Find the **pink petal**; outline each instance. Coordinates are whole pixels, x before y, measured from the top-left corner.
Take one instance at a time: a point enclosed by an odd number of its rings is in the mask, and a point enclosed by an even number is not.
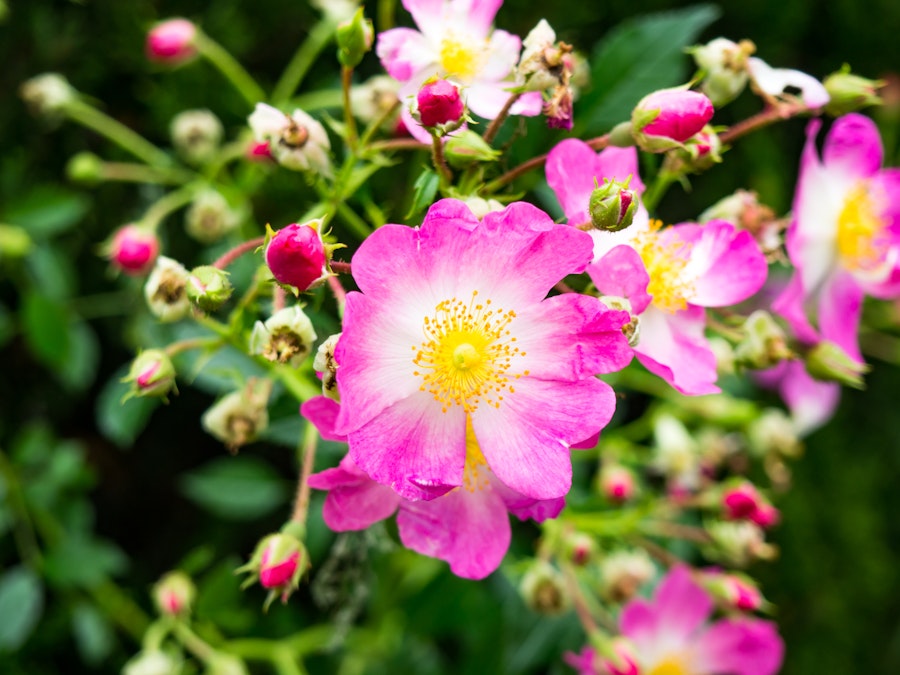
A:
[[[385,70],[393,77],[402,82],[412,79],[414,75],[436,63],[437,56],[430,44],[420,32],[407,28],[395,28],[379,34],[376,48],[376,52]]]
[[[512,95],[509,89],[514,83],[507,82],[477,81],[468,86],[465,91],[465,99],[470,110],[478,116],[491,120],[497,117]],[[511,114],[516,114],[526,116],[535,116],[541,113],[540,94],[535,97],[533,91],[522,96],[510,110]]]
[[[460,488],[432,501],[405,502],[401,505],[397,519],[399,534],[403,545],[422,554],[447,561],[453,573],[463,578],[482,579],[498,568],[509,546],[511,532],[506,508],[501,499],[491,488],[479,489]]]
[[[697,675],[775,675],[781,667],[784,653],[784,644],[772,622],[746,618],[721,620],[710,627],[695,643],[693,651],[693,662]]]
[[[808,374],[802,362],[792,361],[786,364],[779,388],[782,397],[790,411],[796,432],[800,436],[805,436],[825,424],[834,414],[840,399],[840,385],[816,380]]]
[[[358,467],[378,482],[389,486],[406,499],[433,499],[462,484],[465,459],[465,414],[461,406],[455,406],[441,413],[441,405],[428,393],[417,393],[394,404],[348,435],[351,456]],[[342,409],[349,404],[343,402]]]
[[[646,291],[649,283],[649,276],[640,255],[631,246],[621,245],[613,248],[599,260],[588,267],[587,272],[594,284],[602,294],[627,298],[631,304],[633,313],[637,315],[645,311],[652,298]]]
[[[515,391],[506,395],[498,408],[483,405],[472,413],[471,418],[476,438],[492,471],[509,488],[523,495],[537,499],[554,499],[565,495],[571,486],[571,464],[568,448],[572,443],[582,440],[606,425],[615,410],[615,395],[608,385],[594,378],[573,382],[556,382],[531,378],[524,378],[515,384]]]
[[[478,74],[478,83],[496,83],[506,79],[512,70],[518,63],[521,46],[521,39],[517,36],[502,30],[496,30],[491,34],[486,48],[487,52],[487,61]],[[505,86],[509,86],[508,82]]]
[[[655,644],[657,634],[659,630],[656,607],[646,600],[641,598],[637,598],[630,601],[624,606],[619,619],[619,624],[623,635],[633,642],[639,653],[649,650]]]
[[[328,527],[335,531],[363,530],[376,522],[390,516],[401,502],[401,498],[390,488],[375,482],[359,469],[349,456],[345,456],[339,467],[326,470],[309,476],[308,483],[312,488],[329,491],[323,506],[323,518]]]
[[[867,177],[873,175],[880,169],[883,159],[883,147],[878,129],[872,120],[860,114],[852,113],[836,119],[826,137],[823,152],[823,161],[826,169],[840,171],[849,177]]]
[[[303,403],[300,408],[301,415],[314,424],[322,438],[329,441],[346,442],[346,436],[336,433],[335,426],[340,409],[340,405],[335,401],[324,396],[316,396]]]
[[[442,34],[444,25],[445,11],[447,4],[446,0],[402,0],[402,5],[412,16],[414,21],[423,33],[433,38],[439,37]]]
[[[650,371],[662,378],[680,392],[689,395],[699,395],[717,393],[721,390],[715,385],[717,378],[716,359],[704,335],[705,315],[703,308],[690,306],[673,314],[666,313],[651,306],[640,316],[640,341],[634,350],[640,362]]]
[[[458,14],[466,17],[467,21],[467,26],[471,32],[480,36],[488,34],[497,12],[502,4],[504,0],[451,0],[451,4],[455,4],[458,8]]]
[[[692,291],[686,299],[692,304],[708,307],[721,307],[739,303],[757,292],[764,285],[769,267],[757,243],[749,232],[736,230],[733,225],[725,221],[717,220],[703,225],[680,224],[664,230],[660,236],[661,246],[671,241],[680,241],[690,244],[689,261],[682,273],[684,278],[691,279]]]
[[[799,340],[806,343],[813,343],[818,342],[820,338],[818,332],[810,323],[805,310],[805,296],[800,273],[796,271],[791,280],[778,297],[773,302],[772,309],[783,317],[788,323]]]
[[[631,318],[626,312],[610,310],[596,298],[572,293],[552,297],[518,314],[515,324],[516,346],[526,354],[516,360],[516,372],[529,371],[531,377],[558,380],[576,380],[602,373],[615,372],[625,367],[632,359],[632,351],[621,329]]]
[[[681,564],[671,568],[654,593],[653,604],[656,615],[658,635],[665,635],[672,642],[687,642],[693,633],[699,629],[712,613],[715,603],[706,591],[692,580],[690,568]]]
[[[843,349],[850,357],[862,363],[863,359],[859,349],[858,330],[862,309],[863,291],[850,273],[836,269],[826,280],[820,293],[818,321],[822,338],[833,342]]]

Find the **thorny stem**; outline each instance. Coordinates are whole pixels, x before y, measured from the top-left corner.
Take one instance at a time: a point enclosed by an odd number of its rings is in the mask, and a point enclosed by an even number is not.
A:
[[[349,262],[338,261],[332,260],[329,264],[332,271],[338,274],[351,274],[351,263]]]
[[[296,498],[291,521],[305,525],[310,497],[310,487],[308,483],[308,478],[312,472],[319,435],[317,429],[311,422],[307,422],[301,446],[302,459],[301,472],[298,482]]]
[[[542,166],[546,163],[549,152],[526,161],[503,174],[489,183],[481,190],[482,194],[492,194],[502,187],[513,181],[521,175]],[[601,150],[608,146],[609,140],[609,134],[589,140],[587,143],[593,150]]]
[[[781,120],[785,120],[795,116],[813,110],[802,103],[794,103],[792,104],[781,104],[773,106],[732,126],[720,135],[719,138],[723,145],[730,144],[735,140],[740,137]]]
[[[246,253],[255,249],[261,246],[265,243],[265,237],[261,236],[242,243],[225,253],[213,263],[213,267],[220,269],[225,269],[238,258]]]
[[[486,143],[491,144],[505,121],[509,115],[510,111],[513,106],[519,99],[523,93],[513,93],[506,102],[496,117],[491,122],[484,134],[483,139]]]

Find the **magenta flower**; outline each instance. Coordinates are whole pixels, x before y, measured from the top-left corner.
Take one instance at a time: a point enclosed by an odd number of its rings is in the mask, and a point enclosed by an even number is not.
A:
[[[403,545],[422,554],[448,561],[452,572],[464,578],[481,579],[494,571],[500,564],[509,546],[511,535],[508,512],[523,520],[530,518],[540,521],[556,517],[564,505],[564,499],[538,500],[526,497],[511,490],[498,481],[486,464],[471,429],[466,434],[466,460],[463,485],[431,501],[409,501],[403,499],[389,487],[375,482],[356,466],[350,455],[345,456],[338,467],[309,476],[310,487],[329,491],[323,507],[323,518],[328,526],[335,531],[360,530],[391,516],[396,510],[399,535]],[[334,425],[340,406],[331,399],[317,397],[303,404],[300,412],[316,425],[323,437],[330,440],[346,440],[334,431]]]
[[[715,357],[705,336],[705,307],[728,306],[744,300],[761,288],[767,276],[765,257],[750,234],[724,221],[713,221],[704,225],[682,224],[662,229],[657,221],[650,223],[645,209],[641,205],[631,226],[619,232],[592,232],[595,260],[586,270],[601,294],[629,299],[633,315],[639,316],[639,339],[633,351],[646,368],[667,381],[680,392],[692,395],[718,393]],[[639,192],[643,187],[637,176],[637,155],[634,149],[608,148],[597,154],[581,141],[570,139],[557,145],[549,155],[546,168],[548,182],[555,192],[571,225],[586,222],[590,192],[595,183],[608,179],[623,180],[632,175],[631,186]]]
[[[668,673],[682,675],[773,675],[781,667],[784,646],[773,623],[753,618],[729,618],[710,623],[709,619],[714,609],[713,599],[704,589],[692,580],[689,568],[680,564],[672,568],[657,588],[652,601],[634,599],[624,607],[619,621],[621,632],[631,642],[641,674]]]
[[[417,103],[421,122],[424,127],[433,127],[459,121],[463,114],[465,106],[460,96],[459,88],[447,80],[439,79],[427,82],[422,86],[417,95]]]
[[[196,47],[194,43],[197,33],[197,27],[190,21],[183,18],[175,18],[158,23],[149,32],[146,39],[145,49],[148,59],[168,65],[179,65],[193,58],[196,53]]]
[[[508,89],[514,85],[510,78],[518,61],[521,44],[520,38],[505,31],[492,29],[492,22],[503,0],[403,0],[403,5],[411,14],[419,30],[407,28],[395,28],[379,34],[376,51],[388,73],[403,84],[399,93],[401,100],[413,98],[425,80],[434,76],[446,77],[464,87],[466,103],[472,112],[487,119],[495,119],[510,97]],[[530,92],[523,95],[511,110],[512,114],[533,116],[541,113],[542,101],[540,92]],[[425,143],[432,139],[411,117],[408,106],[404,106],[402,117],[411,134]]]
[[[580,230],[555,224],[549,216],[529,204],[516,203],[479,221],[462,201],[447,199],[432,205],[420,229],[393,224],[381,227],[362,244],[352,259],[353,276],[362,293],[348,293],[342,335],[335,351],[341,406],[336,432],[348,437],[352,459],[367,475],[410,499],[432,499],[464,484],[467,428],[471,427],[490,470],[508,487],[533,499],[552,499],[566,495],[572,481],[568,447],[597,433],[610,420],[615,404],[612,389],[593,375],[622,368],[632,353],[620,328],[630,319],[626,312],[610,310],[596,298],[570,293],[545,299],[549,289],[567,274],[583,271],[591,258],[591,238]]]
[[[815,142],[820,123],[816,120],[809,123],[797,190],[794,199],[793,218],[786,237],[787,250],[795,271],[790,283],[772,305],[790,324],[799,340],[812,345],[826,339],[835,343],[853,359],[862,362],[857,335],[863,296],[870,295],[881,298],[900,298],[900,169],[881,169],[883,150],[877,129],[872,121],[862,115],[852,114],[837,119],[826,137],[821,160],[818,155]]]

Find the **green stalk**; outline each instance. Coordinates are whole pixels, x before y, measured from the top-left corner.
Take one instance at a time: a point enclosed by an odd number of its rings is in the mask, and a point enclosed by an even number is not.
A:
[[[252,108],[257,103],[267,100],[263,90],[233,56],[218,43],[199,30],[194,41],[199,54],[204,57],[224,75]]]
[[[313,26],[308,35],[297,50],[283,72],[276,85],[272,95],[272,102],[277,107],[287,102],[299,87],[315,60],[321,52],[335,36],[336,23],[327,16]]]
[[[161,222],[171,213],[191,202],[198,190],[199,186],[193,183],[183,187],[180,189],[169,193],[153,204],[147,211],[141,221],[143,225],[155,231]]]
[[[167,167],[173,164],[168,154],[145,139],[134,131],[86,102],[74,98],[65,104],[65,112],[70,119],[102,135],[131,154],[149,165],[159,167]]]

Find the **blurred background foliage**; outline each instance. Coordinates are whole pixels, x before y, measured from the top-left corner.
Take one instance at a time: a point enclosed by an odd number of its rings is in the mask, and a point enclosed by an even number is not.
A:
[[[144,34],[153,21],[179,15],[193,19],[236,55],[268,89],[318,16],[299,1],[12,0],[0,25],[0,135],[0,223],[25,229],[2,229],[0,264],[0,669],[3,673],[116,672],[135,650],[152,610],[148,589],[164,571],[180,565],[199,579],[198,624],[210,633],[275,638],[300,632],[311,673],[562,673],[561,652],[579,648],[583,638],[575,617],[543,618],[526,610],[515,588],[516,556],[530,553],[535,530],[521,526],[503,573],[478,584],[454,578],[440,562],[373,546],[366,534],[343,535],[329,557],[333,539],[315,515],[309,541],[315,569],[312,585],[263,616],[259,590],[241,594],[232,572],[260,537],[279,525],[289,507],[300,423],[293,409],[280,410],[269,438],[231,459],[198,423],[217,388],[184,386],[173,404],[158,407],[138,399],[120,407],[122,367],[151,333],[138,281],[111,275],[97,248],[114,228],[140,215],[162,193],[128,184],[106,184],[90,190],[65,181],[67,158],[86,149],[109,159],[124,159],[119,150],[74,124],[55,125],[30,116],[15,92],[24,79],[57,70],[114,117],[161,145],[168,145],[168,122],[181,109],[210,108],[233,136],[245,123],[248,105],[203,62],[167,73],[148,65],[143,53]],[[806,455],[794,466],[794,486],[776,502],[785,516],[774,536],[782,557],[756,567],[789,647],[784,672],[790,675],[900,671],[900,491],[900,428],[896,412],[900,350],[882,344],[865,392],[846,393],[836,419],[808,439]],[[900,5],[893,1],[813,3],[808,0],[769,0],[700,8],[636,25],[633,17],[684,7],[665,0],[547,6],[527,0],[506,0],[497,25],[523,36],[545,14],[560,35],[599,64],[581,102],[576,103],[576,132],[599,135],[653,83],[685,80],[689,60],[666,46],[667,32],[677,25],[686,44],[721,36],[752,39],[767,62],[823,77],[847,62],[863,76],[894,78],[900,69]],[[753,189],[780,213],[789,209],[805,122],[795,120],[749,137],[730,152],[725,165],[694,179],[691,193],[675,188],[662,201],[659,213],[670,222],[688,219],[739,186]],[[281,171],[253,201],[257,225],[291,223],[314,199],[301,178]],[[375,181],[379,203],[392,221],[404,218],[411,186]],[[898,102],[872,112],[884,132],[889,163],[898,163]],[[338,88],[338,68],[329,48],[300,93]],[[559,137],[534,120],[516,153],[546,152]],[[728,124],[758,111],[758,101],[747,94],[716,116],[716,123]],[[170,218],[168,250],[186,261],[198,256],[196,245],[175,234],[178,217]],[[379,72],[377,59],[370,55],[359,70],[360,78]],[[323,467],[337,461],[337,446],[317,458]],[[521,183],[542,194],[539,171]],[[346,637],[345,651],[321,649]],[[390,0],[369,14],[392,13]]]

